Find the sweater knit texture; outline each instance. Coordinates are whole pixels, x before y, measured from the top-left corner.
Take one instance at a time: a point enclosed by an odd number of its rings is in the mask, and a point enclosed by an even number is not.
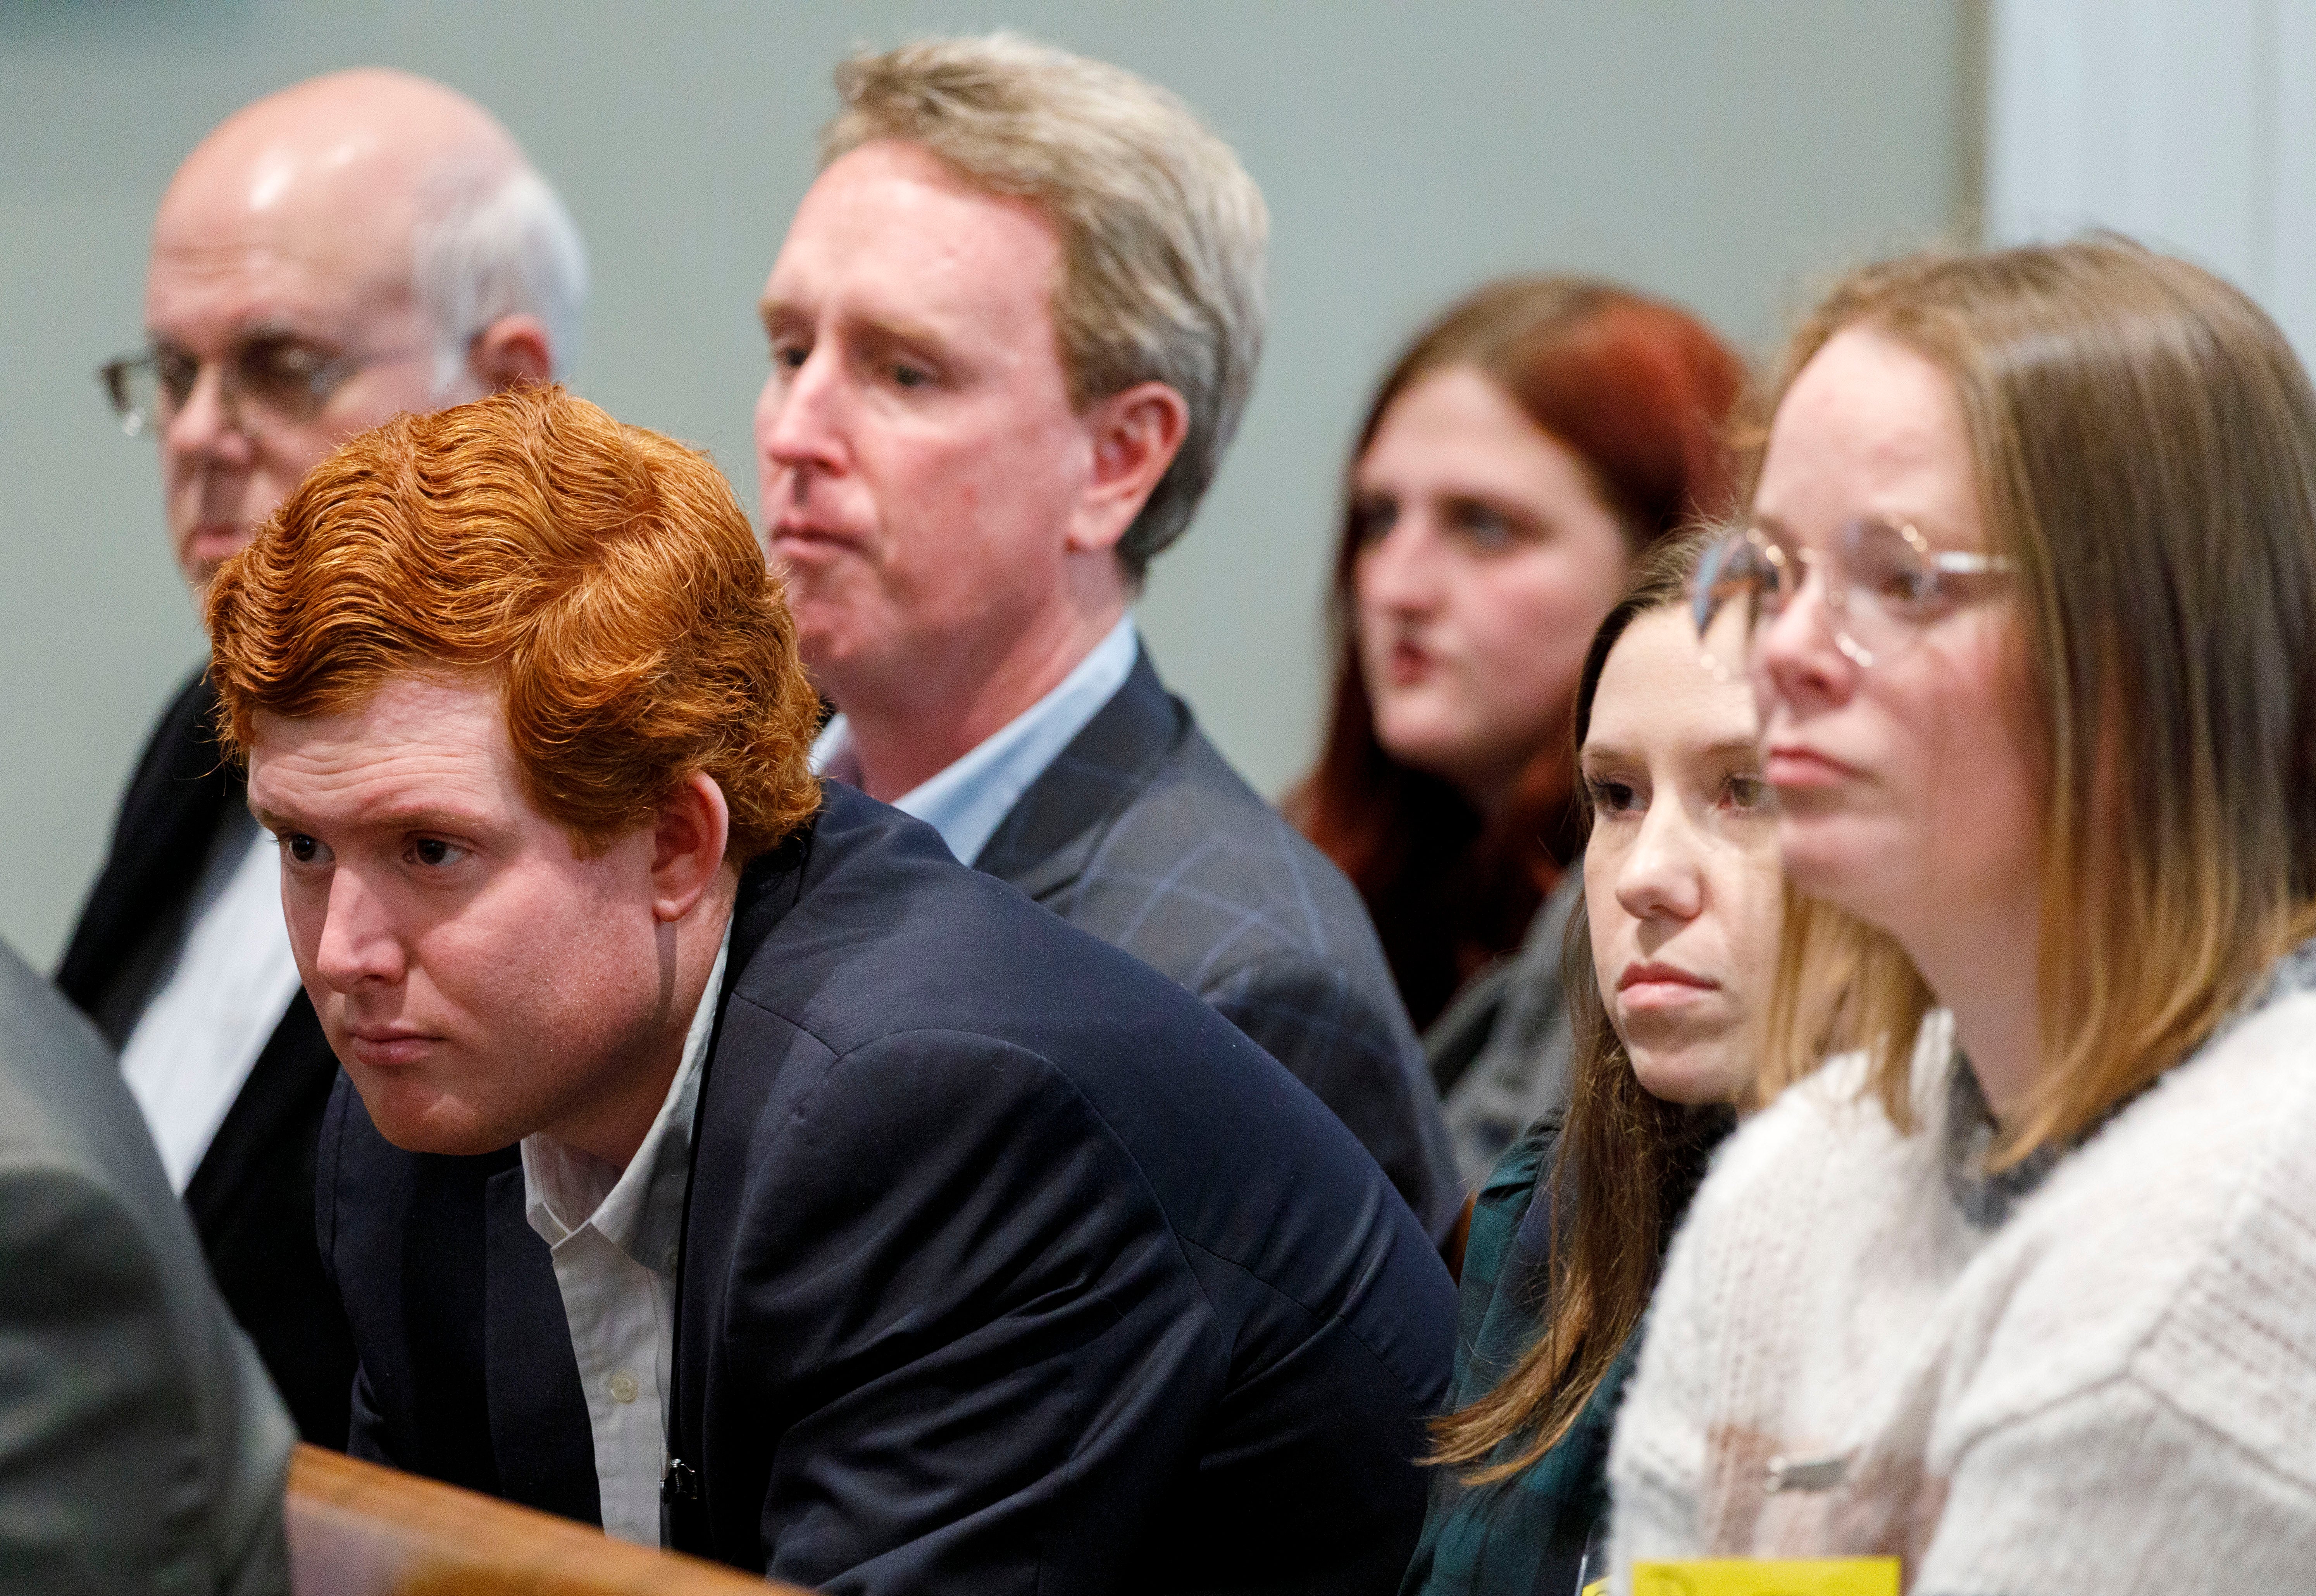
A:
[[[1976,1094],[1956,1091],[1950,1020],[1927,1021],[1913,1073],[1919,1131],[1902,1137],[1866,1092],[1862,1058],[1839,1058],[1756,1117],[1723,1149],[1670,1256],[1611,1449],[1615,1565],[1626,1578],[1635,1558],[1898,1556],[1914,1596],[2023,1596],[2316,1588],[2316,957],[2305,947],[2285,958],[2258,1003],[2011,1199],[1973,1203],[1954,1161]]]

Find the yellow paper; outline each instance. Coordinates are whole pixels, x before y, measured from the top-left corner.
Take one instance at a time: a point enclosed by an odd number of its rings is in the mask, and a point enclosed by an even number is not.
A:
[[[1635,1596],[1900,1596],[1900,1562],[1894,1557],[1777,1561],[1728,1559],[1635,1563],[1632,1588]]]

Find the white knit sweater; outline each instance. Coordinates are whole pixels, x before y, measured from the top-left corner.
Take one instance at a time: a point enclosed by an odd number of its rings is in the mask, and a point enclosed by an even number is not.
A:
[[[2303,985],[2276,995],[2125,1108],[1996,1223],[1975,1226],[1963,1214],[1947,1145],[1951,1046],[1944,1015],[1927,1026],[1915,1078],[1923,1130],[1902,1137],[1860,1092],[1861,1062],[1839,1059],[1752,1119],[1723,1150],[1671,1251],[1611,1450],[1616,1568],[1639,1558],[1899,1555],[1916,1596],[2055,1596],[2218,1590],[2316,1592],[2316,996]]]

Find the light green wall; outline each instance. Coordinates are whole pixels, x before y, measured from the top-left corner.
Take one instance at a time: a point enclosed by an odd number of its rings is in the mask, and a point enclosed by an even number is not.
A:
[[[1141,615],[1167,674],[1258,786],[1278,792],[1310,755],[1323,684],[1318,615],[1341,453],[1380,366],[1415,324],[1450,296],[1492,273],[1554,267],[1616,275],[1689,303],[1750,346],[1764,347],[1819,273],[1945,231],[1973,193],[1974,69],[1967,4],[1822,0],[1539,0],[1515,5],[1229,0],[819,4],[403,0],[390,6],[236,0],[4,0],[0,4],[0,932],[37,963],[52,960],[102,849],[121,781],[161,701],[199,657],[201,642],[164,548],[151,450],[112,432],[90,371],[137,341],[146,227],[175,162],[234,106],[308,74],[371,61],[432,74],[493,107],[563,191],[588,238],[595,285],[575,387],[620,416],[710,447],[753,503],[748,420],[764,358],[751,308],[789,212],[809,178],[811,133],[833,108],[829,67],[853,44],[1006,25],[1126,64],[1183,93],[1238,147],[1274,211],[1272,333],[1252,409],[1197,528],[1157,568]]]

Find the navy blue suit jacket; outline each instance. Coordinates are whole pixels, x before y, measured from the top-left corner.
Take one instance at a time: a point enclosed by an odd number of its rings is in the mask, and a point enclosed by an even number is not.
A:
[[[1452,1356],[1453,1289],[1421,1227],[1358,1142],[1297,1081],[1181,987],[950,858],[934,832],[833,783],[811,830],[745,873],[699,1107],[678,1313],[671,1449],[699,1469],[698,1504],[670,1515],[674,1545],[798,1583],[850,1592],[1394,1591],[1423,1512],[1422,1422],[1442,1397]],[[352,1450],[582,1519],[595,1516],[592,1443],[550,1262],[527,1225],[513,1150],[474,1160],[404,1154],[387,1144],[342,1083],[323,1132],[320,1232],[359,1349]]]

